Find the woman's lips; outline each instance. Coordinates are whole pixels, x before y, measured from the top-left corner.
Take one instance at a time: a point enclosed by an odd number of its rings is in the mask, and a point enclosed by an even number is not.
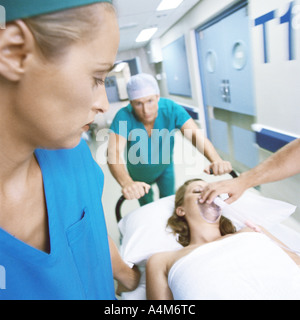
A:
[[[89,122],[91,123],[86,124],[83,128],[84,131],[89,131],[90,127],[90,126],[94,121]]]
[[[84,132],[85,132],[89,131],[90,127],[89,125],[86,125],[82,128]]]

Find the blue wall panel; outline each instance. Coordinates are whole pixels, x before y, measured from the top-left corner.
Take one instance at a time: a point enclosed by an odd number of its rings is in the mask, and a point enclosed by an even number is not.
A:
[[[213,143],[214,147],[222,151],[227,154],[230,154],[229,150],[228,133],[228,127],[227,123],[224,122],[219,120],[214,119],[210,119],[210,130],[211,142]]]
[[[173,95],[192,97],[192,93],[191,88],[189,71],[188,64],[186,49],[185,40],[184,36],[163,48],[163,60],[164,70],[167,76],[167,84],[169,93]]]
[[[256,136],[254,132],[250,131],[234,126],[232,126],[233,141],[234,147],[234,155],[236,160],[250,168],[254,167],[259,163],[258,150],[256,143]]]

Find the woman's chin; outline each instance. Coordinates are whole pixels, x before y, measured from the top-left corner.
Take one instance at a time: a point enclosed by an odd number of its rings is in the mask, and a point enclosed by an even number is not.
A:
[[[76,148],[79,144],[81,140],[81,135],[78,136],[78,137],[60,140],[56,140],[56,141],[48,145],[41,147],[44,149],[53,150],[68,149],[72,149]]]

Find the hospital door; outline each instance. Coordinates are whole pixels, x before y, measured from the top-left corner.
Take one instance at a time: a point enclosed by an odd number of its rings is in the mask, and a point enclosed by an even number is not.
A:
[[[246,5],[241,8],[236,8],[219,17],[205,26],[197,30],[198,53],[199,55],[200,69],[207,123],[209,137],[217,149],[230,160],[239,163],[245,169],[255,166],[258,162],[258,152],[255,142],[255,134],[251,130],[251,126],[248,122],[254,121],[256,113],[254,101],[252,68],[250,38],[250,23]]]

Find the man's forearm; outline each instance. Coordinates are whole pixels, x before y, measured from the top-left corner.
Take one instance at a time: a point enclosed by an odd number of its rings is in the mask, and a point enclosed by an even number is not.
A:
[[[123,157],[125,148],[128,141],[123,137],[119,135],[111,133],[110,135],[108,148],[107,153],[107,160],[110,171],[114,177],[121,186],[122,188],[127,184],[133,182],[126,168],[125,161]]]
[[[246,184],[248,188],[254,187],[263,184],[277,181],[285,179],[300,173],[300,138],[284,147],[265,161],[253,169],[247,172],[243,173],[240,177]]]
[[[126,169],[125,164],[108,164],[110,171],[112,174],[114,178],[115,178],[122,188],[128,184],[133,182],[133,181],[128,172]]]
[[[117,247],[113,241],[110,236],[108,238],[111,257],[112,266],[114,279],[120,282],[121,286],[119,286],[124,288],[125,289],[120,291],[131,291],[135,289],[138,285],[140,277],[140,273],[137,267],[131,268],[125,263],[120,254]]]
[[[215,162],[222,161],[221,157],[219,155],[215,149],[213,145],[204,135],[195,122],[191,119],[184,124],[181,130],[184,137],[188,139],[198,151],[204,155],[210,162]]]
[[[212,144],[208,139],[204,137],[204,155],[209,161],[213,163],[214,162],[222,161],[221,157],[219,155]]]

